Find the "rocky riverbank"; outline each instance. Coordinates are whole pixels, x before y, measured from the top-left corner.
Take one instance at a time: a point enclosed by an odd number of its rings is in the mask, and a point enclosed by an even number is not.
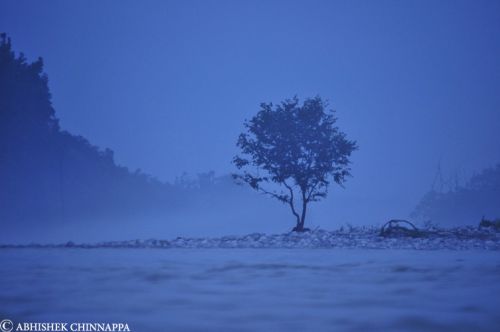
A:
[[[488,250],[500,250],[500,232],[490,228],[481,228],[469,226],[446,229],[433,228],[421,231],[420,236],[381,236],[379,228],[371,227],[352,227],[329,231],[319,229],[302,233],[293,232],[281,234],[274,234],[254,233],[242,236],[227,236],[207,238],[198,238],[180,237],[168,240],[158,239],[114,241],[91,243],[75,243],[71,241],[60,244],[40,244],[34,243],[22,245],[2,244],[0,248],[150,248],[283,248],[346,248],[383,249],[452,250],[469,250],[473,249]]]

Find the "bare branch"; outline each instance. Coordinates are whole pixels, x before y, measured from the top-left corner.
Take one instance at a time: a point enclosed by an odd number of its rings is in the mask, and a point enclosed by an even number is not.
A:
[[[260,187],[257,189],[264,194],[268,195],[277,199],[282,202],[287,203],[288,203],[289,200],[287,195],[279,194],[278,193],[266,190],[264,188]]]
[[[289,186],[285,180],[284,179],[283,183],[290,193],[290,197],[289,204],[291,208],[293,214],[297,219],[298,222],[300,219],[300,217],[298,213],[296,212],[294,204],[294,198],[293,189],[290,185]]]

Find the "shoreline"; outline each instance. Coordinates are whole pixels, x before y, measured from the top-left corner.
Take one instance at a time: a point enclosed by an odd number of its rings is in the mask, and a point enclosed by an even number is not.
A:
[[[421,231],[419,236],[408,236],[402,235],[384,236],[380,234],[380,229],[373,227],[362,227],[330,231],[319,229],[301,233],[292,232],[280,234],[255,233],[238,236],[231,235],[219,237],[178,237],[174,239],[140,239],[117,241],[105,241],[90,243],[75,243],[71,241],[55,244],[51,243],[7,244],[0,244],[0,249],[31,248],[80,248],[85,249],[108,248],[128,248],[132,249],[147,248],[172,249],[236,249],[240,248],[253,249],[333,249],[337,248],[356,249],[379,249],[450,250],[500,250],[500,232],[490,228],[482,228],[467,226],[445,229],[434,228]]]

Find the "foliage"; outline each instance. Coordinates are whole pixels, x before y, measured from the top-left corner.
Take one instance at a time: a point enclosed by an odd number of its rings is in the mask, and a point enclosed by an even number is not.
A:
[[[91,144],[83,137],[73,135],[60,129],[59,123],[52,105],[47,76],[43,71],[43,62],[41,58],[30,64],[22,54],[15,56],[10,39],[2,33],[0,39],[0,199],[2,205],[0,212],[0,220],[12,224],[22,221],[39,220],[69,220],[77,218],[103,218],[121,216],[128,216],[139,210],[164,210],[172,200],[171,187],[139,171],[132,173],[127,168],[116,165],[113,152],[108,149],[102,150]]]
[[[494,217],[500,215],[500,163],[494,167],[485,169],[480,173],[473,176],[463,185],[455,187],[446,191],[442,191],[432,190],[425,194],[412,213],[412,217],[440,223],[471,223],[485,215]]]
[[[488,220],[483,217],[480,222],[479,227],[488,228],[492,228],[498,231],[500,231],[500,219],[492,220]]]
[[[341,186],[350,174],[350,157],[352,152],[357,149],[356,142],[348,140],[336,125],[337,119],[334,112],[327,110],[327,104],[319,97],[306,99],[300,106],[298,98],[294,97],[277,105],[262,103],[260,111],[250,120],[245,122],[246,131],[240,135],[237,144],[241,151],[241,156],[236,156],[233,161],[237,168],[243,171],[240,175],[235,173],[234,177],[248,184],[254,189],[271,196],[289,205],[296,220],[295,230],[300,231],[304,230],[304,226],[307,204],[321,199],[327,196],[329,184],[333,181]],[[301,201],[301,211],[298,210],[296,200]],[[275,183],[279,188],[273,188]]]

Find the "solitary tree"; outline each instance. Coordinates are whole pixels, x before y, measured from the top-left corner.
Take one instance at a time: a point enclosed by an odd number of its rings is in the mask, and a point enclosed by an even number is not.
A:
[[[245,122],[246,131],[239,135],[237,145],[241,150],[241,156],[234,157],[233,162],[242,173],[233,175],[235,179],[247,183],[254,189],[275,198],[288,205],[296,219],[296,225],[293,230],[299,232],[307,230],[304,226],[308,204],[326,197],[331,180],[342,186],[346,178],[350,175],[349,158],[352,152],[357,149],[356,142],[348,140],[345,134],[336,127],[337,120],[334,111],[326,110],[328,105],[319,97],[306,99],[300,106],[298,97],[286,100],[279,105],[262,103],[260,111],[250,120]]]

